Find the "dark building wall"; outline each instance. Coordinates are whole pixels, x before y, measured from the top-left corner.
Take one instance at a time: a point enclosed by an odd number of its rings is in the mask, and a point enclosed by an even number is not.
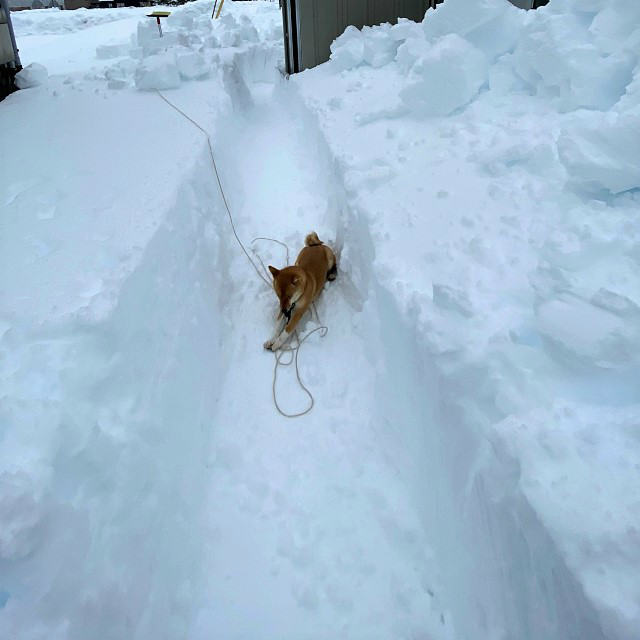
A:
[[[296,48],[292,42],[284,43],[288,48],[288,59],[289,73],[312,67],[329,59],[331,42],[350,25],[360,28],[366,25],[372,25],[388,22],[395,23],[400,16],[421,22],[427,9],[436,4],[435,0],[283,0],[283,17],[286,21],[285,30],[290,39],[297,37]]]
[[[0,100],[4,99],[7,95],[15,90],[14,79],[15,75],[21,68],[19,55],[12,26],[10,9],[7,0],[0,0]]]
[[[81,8],[89,8],[91,4],[90,0],[64,0],[64,8],[70,10]]]

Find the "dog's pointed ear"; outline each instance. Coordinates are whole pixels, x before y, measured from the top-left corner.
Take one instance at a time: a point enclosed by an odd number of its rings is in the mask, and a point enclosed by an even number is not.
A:
[[[274,278],[276,278],[280,271],[274,267],[270,265],[269,264],[268,268]]]

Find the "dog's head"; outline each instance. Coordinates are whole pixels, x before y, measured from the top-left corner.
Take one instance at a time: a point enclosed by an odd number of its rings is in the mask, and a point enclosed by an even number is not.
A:
[[[283,314],[288,320],[297,302],[303,295],[306,283],[306,275],[303,269],[296,266],[292,266],[279,270],[272,266],[269,266],[269,270],[273,276],[273,287],[280,301],[280,309]]]

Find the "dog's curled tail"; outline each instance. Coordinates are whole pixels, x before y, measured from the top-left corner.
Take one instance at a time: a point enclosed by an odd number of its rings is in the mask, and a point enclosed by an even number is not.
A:
[[[314,246],[321,245],[323,244],[321,240],[317,236],[316,232],[311,232],[306,236],[305,241],[305,245],[308,246]]]

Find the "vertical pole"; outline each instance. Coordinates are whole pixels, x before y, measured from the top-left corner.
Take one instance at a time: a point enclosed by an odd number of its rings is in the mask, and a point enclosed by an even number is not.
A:
[[[8,28],[13,49],[14,53],[15,66],[19,71],[22,67],[16,42],[14,33],[10,13],[10,9],[7,0],[0,0],[0,4],[6,16],[7,20]]]
[[[214,0],[213,10],[212,11],[211,17],[212,21],[214,19],[214,15],[216,10],[216,5],[217,7],[218,0]]]
[[[291,73],[297,73],[301,71],[300,67],[299,48],[298,38],[299,36],[296,0],[289,0],[289,24],[290,32],[289,30],[291,46],[292,68]]]
[[[224,0],[220,0],[220,4],[216,15],[216,19],[218,19],[220,15],[224,2]]]
[[[161,21],[159,16],[155,19],[157,19],[157,23],[160,37],[164,37],[163,36],[161,25]]]
[[[284,2],[280,1],[280,6],[282,14],[283,26],[284,45],[285,55],[285,70],[288,75],[292,73],[290,54],[289,38],[290,38],[289,32],[288,23],[287,0],[284,0]]]

